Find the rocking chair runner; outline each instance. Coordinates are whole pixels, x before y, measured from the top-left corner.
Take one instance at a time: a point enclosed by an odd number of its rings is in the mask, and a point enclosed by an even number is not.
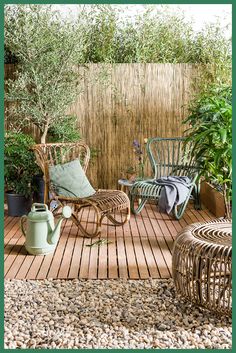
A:
[[[156,184],[156,180],[165,176],[188,176],[191,181],[188,194],[186,200],[178,206],[176,205],[173,209],[173,214],[176,219],[180,219],[183,215],[190,197],[193,197],[195,202],[195,208],[200,210],[200,196],[199,198],[200,188],[198,179],[199,173],[199,169],[195,161],[190,152],[191,148],[190,144],[184,144],[184,138],[149,138],[146,148],[147,148],[147,153],[154,174],[154,178],[135,182],[130,191],[131,211],[135,214],[139,214],[147,201],[151,199],[159,200],[162,186]],[[135,206],[135,200],[139,201],[137,206]]]
[[[116,190],[97,190],[96,193],[91,196],[82,198],[73,197],[66,197],[61,195],[57,195],[50,180],[49,167],[70,162],[76,159],[79,159],[84,171],[86,172],[90,157],[90,149],[86,144],[79,142],[74,143],[51,143],[34,145],[32,148],[35,154],[37,163],[40,167],[44,175],[45,186],[44,197],[44,202],[49,206],[54,199],[60,207],[66,204],[71,204],[73,207],[72,220],[81,231],[84,236],[91,238],[97,236],[101,233],[101,227],[102,221],[105,216],[116,226],[121,226],[129,220],[130,216],[130,204],[128,196],[124,192]],[[96,219],[96,225],[95,230],[91,233],[87,232],[79,220],[78,217],[79,212],[86,207],[91,207],[95,211]],[[124,209],[127,213],[122,215],[121,221],[115,218],[115,213]]]

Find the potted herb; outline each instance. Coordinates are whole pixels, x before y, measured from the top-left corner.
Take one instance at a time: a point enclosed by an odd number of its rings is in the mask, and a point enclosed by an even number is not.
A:
[[[193,145],[193,153],[201,166],[201,175],[215,186],[222,191],[225,209],[225,217],[232,218],[232,90],[230,86],[226,85],[213,85],[207,92],[202,94],[199,99],[192,103],[190,109],[191,115],[184,121],[190,124],[190,128],[186,130],[187,134],[187,141],[192,141]]]
[[[6,192],[6,198],[8,206],[8,216],[20,216],[24,214],[27,214],[30,209],[32,200],[32,191],[31,184],[32,176],[37,173],[38,167],[35,162],[34,154],[29,148],[36,142],[31,137],[25,134],[17,132],[8,131],[5,133],[4,152],[4,177]]]

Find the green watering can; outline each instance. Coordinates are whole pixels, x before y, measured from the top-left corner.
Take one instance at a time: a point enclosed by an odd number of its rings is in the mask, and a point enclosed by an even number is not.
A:
[[[22,216],[21,221],[21,229],[26,239],[25,243],[25,247],[28,252],[33,255],[45,255],[53,252],[57,244],[59,238],[61,225],[64,218],[70,218],[71,214],[71,208],[68,206],[63,207],[62,214],[55,227],[54,222],[54,218],[52,212],[48,210],[48,206],[46,204],[34,203],[28,216]],[[25,231],[24,224],[27,223],[26,229]]]

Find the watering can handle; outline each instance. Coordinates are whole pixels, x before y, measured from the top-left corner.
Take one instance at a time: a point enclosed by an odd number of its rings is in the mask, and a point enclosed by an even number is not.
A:
[[[34,212],[35,212],[35,211],[37,208],[43,210],[48,211],[48,206],[45,204],[38,203],[34,203],[32,206],[31,211]]]
[[[20,224],[21,230],[24,236],[26,237],[26,231],[25,233],[24,223],[26,222],[27,218],[27,216],[25,215],[21,217]]]

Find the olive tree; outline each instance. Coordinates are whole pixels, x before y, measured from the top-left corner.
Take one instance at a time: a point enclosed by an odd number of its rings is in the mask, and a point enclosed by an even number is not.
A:
[[[18,62],[14,78],[7,80],[5,96],[6,100],[10,102],[7,114],[10,119],[14,124],[22,127],[32,123],[38,127],[41,133],[41,143],[45,143],[49,129],[64,120],[69,106],[74,102],[75,98],[78,94],[79,88],[80,76],[76,65],[83,62],[83,55],[85,42],[83,37],[80,32],[80,26],[83,22],[79,17],[77,22],[70,22],[62,19],[56,11],[52,9],[51,5],[9,5],[5,7],[5,46],[14,53]]]

